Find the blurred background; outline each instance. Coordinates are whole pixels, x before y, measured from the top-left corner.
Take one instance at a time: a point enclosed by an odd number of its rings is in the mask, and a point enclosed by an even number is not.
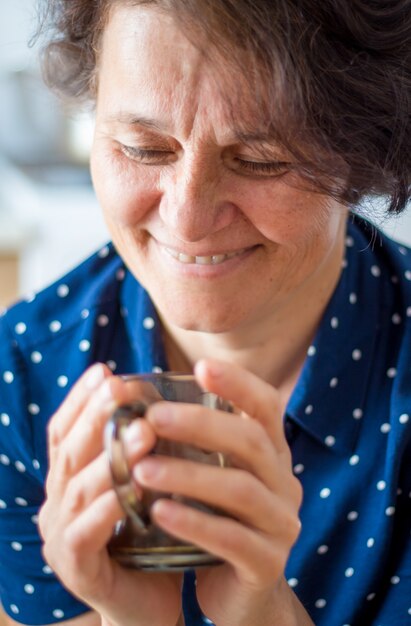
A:
[[[109,238],[91,186],[88,163],[93,124],[92,114],[71,112],[43,85],[38,64],[39,45],[30,48],[28,43],[36,29],[36,0],[1,0],[0,5],[0,307],[8,305],[17,298],[38,290],[57,278],[91,253]]]
[[[90,181],[88,163],[93,124],[92,115],[85,113],[74,114],[53,96],[42,83],[38,63],[38,45],[31,48],[27,45],[36,29],[35,0],[1,0],[0,9],[0,307],[8,305],[17,298],[38,290],[57,278],[87,256],[109,238],[97,205]],[[402,217],[378,223],[390,234],[403,243],[411,243],[411,217],[409,213]]]

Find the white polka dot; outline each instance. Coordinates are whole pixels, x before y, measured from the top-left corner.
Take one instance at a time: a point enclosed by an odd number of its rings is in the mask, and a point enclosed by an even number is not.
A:
[[[316,353],[316,347],[312,345],[308,348],[307,352],[308,356],[314,356]]]
[[[60,609],[57,609],[53,610],[53,616],[58,619],[60,619],[64,617],[64,612]]]
[[[347,577],[348,578],[353,576],[354,574],[354,569],[351,567],[350,567],[345,570],[345,577]]]
[[[35,292],[31,292],[26,295],[25,300],[28,304],[29,303],[33,302],[36,298],[36,294]]]
[[[155,324],[154,319],[150,317],[146,317],[143,321],[143,327],[148,330],[150,330],[154,328]]]
[[[26,471],[26,467],[25,466],[21,461],[16,461],[15,464],[14,464],[18,472],[23,473]]]
[[[109,319],[108,316],[103,314],[104,315],[100,315],[97,319],[97,322],[98,326],[102,327],[106,327],[109,323]]]
[[[356,408],[355,410],[354,408],[353,415],[354,419],[361,419],[363,417],[363,413],[362,409],[358,408]]]
[[[330,385],[331,388],[333,388],[337,387],[338,383],[338,379],[337,377],[333,377],[330,381],[329,385]]]
[[[5,501],[0,499],[0,509],[4,509],[8,507],[7,506],[5,502]]]
[[[57,384],[60,388],[64,388],[67,386],[68,382],[68,377],[64,375],[60,375],[57,380]]]
[[[27,327],[25,323],[21,322],[15,326],[15,330],[16,334],[21,335],[25,333],[27,329]]]
[[[369,593],[371,594],[367,595],[366,599],[369,601],[373,600],[375,598],[376,594],[374,593]]]
[[[371,268],[371,274],[375,277],[379,277],[381,275],[381,271],[379,267],[375,265],[374,264]]]
[[[399,422],[402,424],[406,424],[409,420],[409,415],[407,414],[402,414],[399,418]]]
[[[29,584],[25,584],[27,585],[24,585],[24,591],[28,594],[33,594],[35,590],[33,585]]]
[[[116,273],[116,277],[118,281],[123,281],[125,277],[125,272],[124,268],[120,268]]]
[[[69,293],[69,288],[66,284],[62,284],[58,286],[57,291],[57,295],[61,298],[65,298]]]
[[[10,425],[10,418],[8,414],[4,413],[3,412],[0,416],[0,420],[3,426],[7,426],[6,427]]]
[[[388,516],[393,516],[395,514],[395,510],[396,510],[394,506],[391,506],[386,508],[385,513]]]
[[[348,262],[346,258],[345,258],[342,260],[341,267],[344,269],[348,267]]]
[[[320,497],[324,499],[329,497],[331,493],[331,490],[328,488],[323,488],[320,492]]]
[[[317,599],[315,603],[316,608],[323,608],[325,607],[327,603],[325,599]]]
[[[10,371],[5,371],[3,374],[3,379],[7,384],[11,384],[14,380],[14,374]]]
[[[52,569],[49,565],[45,565],[42,569],[43,573],[48,575],[53,574],[53,570]]]
[[[330,447],[334,446],[336,442],[336,440],[334,436],[330,435],[325,438],[325,444]]]
[[[8,465],[10,464],[10,460],[9,459],[5,454],[1,454],[0,457],[0,462],[4,465]]]
[[[115,371],[117,367],[117,363],[113,360],[109,360],[108,362],[107,360],[107,365],[111,371]]]
[[[16,551],[22,551],[23,547],[21,543],[14,541],[11,544],[12,549]]]
[[[83,319],[87,319],[88,318],[90,313],[88,309],[83,309],[81,312],[81,316]]]
[[[105,258],[109,255],[109,251],[110,251],[108,246],[104,246],[103,248],[99,250],[98,255],[101,258]]]
[[[15,503],[20,506],[27,506],[28,504],[27,500],[24,500],[26,499],[20,497],[16,497],[15,499]]]
[[[381,433],[385,434],[391,431],[391,425],[388,423],[383,423],[380,428]]]
[[[36,404],[34,403],[32,403],[28,405],[28,410],[31,415],[38,415],[40,411],[40,407]]]
[[[35,525],[37,525],[39,520],[38,515],[37,516],[36,514],[31,516],[31,522]]]
[[[408,269],[405,273],[405,277],[407,280],[411,280],[411,271],[409,270]]]
[[[90,348],[91,346],[90,341],[86,340],[82,340],[79,344],[79,347],[80,351],[85,352],[87,352]]]
[[[305,407],[305,414],[308,415],[312,414],[313,410],[313,405],[310,404]]]
[[[348,513],[347,518],[349,521],[353,521],[357,520],[358,516],[359,515],[357,511],[352,511]]]
[[[205,616],[202,616],[202,621],[206,624],[213,625],[213,623],[210,619]]]
[[[350,304],[356,304],[357,302],[357,294],[353,292],[349,294],[349,300]]]
[[[61,328],[61,322],[57,320],[54,320],[49,324],[49,328],[51,332],[55,333],[59,331]]]
[[[405,256],[406,254],[407,256],[407,249],[402,246],[399,246],[398,249],[401,254]]]
[[[289,578],[287,582],[291,588],[295,588],[298,584],[298,579],[294,578]]]
[[[299,474],[303,473],[305,468],[303,464],[296,464],[294,467],[294,473],[297,475],[301,475]]]
[[[15,604],[11,604],[10,607],[11,612],[15,614],[19,614],[19,609]]]
[[[39,470],[40,468],[40,464],[38,460],[37,459],[33,459],[32,462],[33,467],[35,470]]]
[[[386,482],[382,480],[379,480],[377,484],[377,490],[382,491],[386,488]]]
[[[357,465],[359,463],[360,459],[361,458],[357,455],[352,455],[349,461],[350,465],[353,466]]]
[[[367,544],[366,544],[368,548],[370,548],[374,546],[375,544],[375,540],[374,538],[370,538],[367,540]]]
[[[395,313],[392,317],[392,322],[397,325],[401,323],[401,316],[397,313]]]
[[[395,585],[399,583],[400,581],[400,577],[398,576],[393,576],[392,578],[391,576],[390,582]]]
[[[411,317],[411,306],[409,307],[407,307],[406,314],[409,317]]]
[[[361,359],[362,358],[362,354],[361,350],[357,349],[356,349],[352,352],[352,356],[353,360],[357,361]]]
[[[123,318],[127,317],[128,315],[128,309],[126,307],[122,307],[120,310],[120,313]]]
[[[387,376],[390,378],[394,378],[396,376],[397,372],[396,368],[389,368],[387,371]]]
[[[163,368],[162,368],[158,366],[155,366],[152,368],[152,372],[155,373],[161,373],[163,372]]]
[[[317,552],[319,555],[323,555],[327,553],[329,549],[329,547],[325,544],[318,547]]]
[[[41,362],[43,358],[41,353],[37,351],[34,351],[31,355],[31,361],[36,364],[40,363]]]
[[[339,324],[339,321],[337,317],[333,317],[330,322],[330,324],[333,329],[337,329]]]
[[[353,247],[354,245],[354,240],[351,236],[347,236],[345,242],[347,247]]]

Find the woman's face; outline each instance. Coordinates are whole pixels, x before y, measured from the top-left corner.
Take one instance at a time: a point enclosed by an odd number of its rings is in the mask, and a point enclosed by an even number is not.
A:
[[[294,175],[283,164],[289,160],[263,132],[253,95],[245,88],[235,104],[231,95],[238,93],[241,77],[231,74],[231,80],[215,81],[212,77],[219,73],[181,33],[169,18],[153,8],[119,6],[114,9],[103,36],[99,66],[96,127],[92,158],[92,175],[96,191],[115,245],[131,271],[149,292],[160,314],[172,325],[187,329],[211,332],[242,331],[294,306],[302,306],[336,279],[340,268],[346,211],[342,206],[320,194],[296,188]],[[236,130],[236,120],[252,122],[252,132],[244,145]]]

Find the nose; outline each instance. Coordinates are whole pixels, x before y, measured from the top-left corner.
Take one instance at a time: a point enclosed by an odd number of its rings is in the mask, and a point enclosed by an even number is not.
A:
[[[201,240],[229,226],[234,219],[237,209],[227,196],[221,174],[217,165],[204,158],[199,158],[195,156],[190,157],[186,156],[180,160],[163,175],[161,186],[162,195],[159,209],[160,217],[176,238],[188,243],[193,243]]]

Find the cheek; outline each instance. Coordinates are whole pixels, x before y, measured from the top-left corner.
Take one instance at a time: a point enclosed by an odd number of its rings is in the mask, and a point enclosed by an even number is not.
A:
[[[116,225],[120,227],[130,227],[141,221],[148,212],[156,205],[159,195],[156,175],[145,168],[144,173],[142,168],[138,171],[137,166],[125,159],[125,157],[109,151],[95,149],[92,153],[90,164],[92,180],[96,195],[109,227]]]
[[[276,182],[260,189],[244,202],[244,206],[249,207],[247,216],[259,232],[267,239],[287,249],[305,249],[322,241],[327,242],[333,241],[338,232],[343,208],[335,202],[318,193],[301,189],[281,181]]]

